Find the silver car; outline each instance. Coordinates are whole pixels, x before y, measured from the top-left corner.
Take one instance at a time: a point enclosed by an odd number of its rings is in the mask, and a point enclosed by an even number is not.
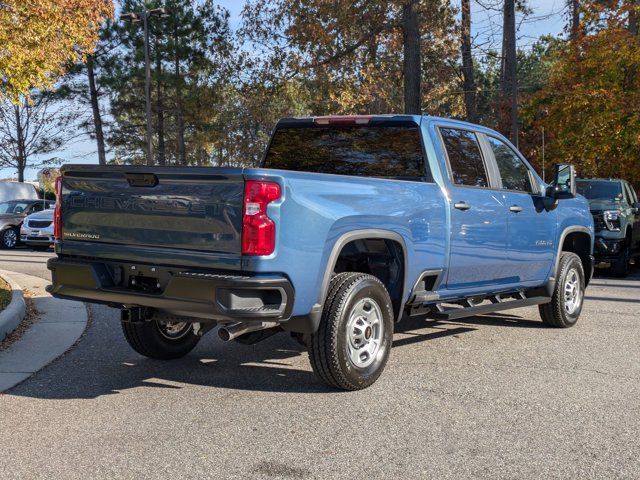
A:
[[[52,207],[47,209],[27,216],[22,225],[20,233],[20,241],[30,247],[36,250],[47,250],[54,242],[54,229],[53,225],[54,211]]]

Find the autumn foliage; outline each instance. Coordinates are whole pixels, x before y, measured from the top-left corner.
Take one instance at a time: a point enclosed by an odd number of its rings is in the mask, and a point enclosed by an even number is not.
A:
[[[612,8],[601,3],[585,4],[583,29],[580,35],[558,52],[551,69],[547,85],[527,100],[523,114],[525,122],[529,122],[529,130],[538,133],[543,126],[547,134],[547,163],[567,162],[575,164],[580,175],[625,178],[631,180],[640,179],[640,39],[630,22],[630,7],[626,3]]]
[[[22,94],[27,94],[31,88],[49,88],[72,62],[78,61],[84,54],[92,52],[98,39],[99,28],[104,20],[113,15],[113,4],[111,0],[3,0],[0,4],[0,77],[2,84],[0,95],[15,100]]]

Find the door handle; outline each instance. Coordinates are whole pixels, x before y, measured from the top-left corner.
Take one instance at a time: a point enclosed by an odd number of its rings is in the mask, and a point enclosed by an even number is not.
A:
[[[509,209],[511,212],[518,213],[523,211],[523,208],[517,205],[512,205]]]
[[[462,201],[454,204],[454,208],[464,211],[469,210],[471,207],[472,206],[463,201]]]

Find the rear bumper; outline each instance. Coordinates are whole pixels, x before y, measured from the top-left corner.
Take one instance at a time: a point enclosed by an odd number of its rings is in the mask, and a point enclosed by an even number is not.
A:
[[[279,275],[244,276],[201,272],[128,263],[54,258],[47,262],[48,269],[52,271],[52,284],[46,288],[54,297],[108,305],[117,308],[146,307],[160,310],[176,315],[195,317],[200,319],[218,321],[264,321],[285,322],[290,318],[294,300],[294,290],[288,279]]]

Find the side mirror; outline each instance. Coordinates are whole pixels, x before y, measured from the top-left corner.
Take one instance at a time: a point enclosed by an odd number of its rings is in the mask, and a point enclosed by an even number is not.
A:
[[[557,164],[555,167],[555,171],[554,180],[551,187],[547,188],[547,196],[557,200],[575,198],[577,192],[575,168],[573,165],[565,164]]]
[[[632,205],[632,209],[635,211],[632,213],[636,214],[640,213],[640,202],[636,202]]]

